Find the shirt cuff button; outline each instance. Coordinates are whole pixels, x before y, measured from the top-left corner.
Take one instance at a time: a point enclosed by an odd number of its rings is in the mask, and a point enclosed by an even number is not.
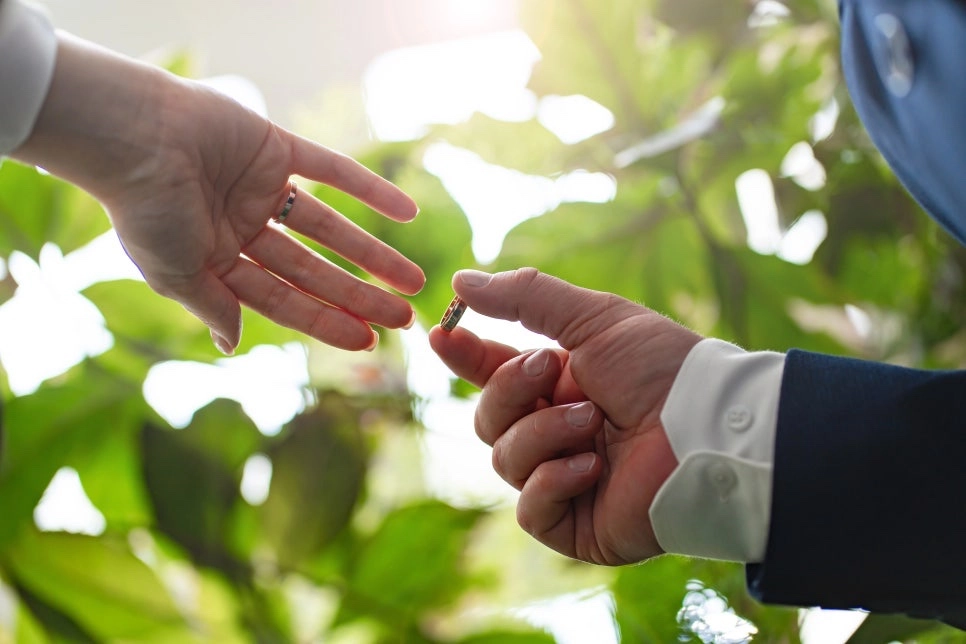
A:
[[[727,502],[732,492],[738,483],[738,479],[733,469],[724,463],[715,463],[708,468],[707,473],[711,486],[717,493],[720,502]]]
[[[750,409],[744,405],[735,405],[728,409],[725,415],[725,421],[728,428],[735,432],[742,432],[748,429],[752,425],[754,418]]]

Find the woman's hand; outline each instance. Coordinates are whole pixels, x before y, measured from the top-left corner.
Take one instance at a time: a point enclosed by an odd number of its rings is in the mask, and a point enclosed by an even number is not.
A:
[[[207,325],[218,348],[230,354],[241,338],[240,302],[281,324],[337,347],[354,350],[374,347],[377,337],[369,323],[396,329],[412,323],[414,311],[404,299],[355,277],[316,254],[269,220],[280,214],[289,195],[289,176],[297,175],[338,188],[398,222],[410,221],[418,212],[414,202],[399,189],[348,158],[287,131],[212,90],[66,35],[61,35],[52,86],[30,139],[11,156],[44,168],[90,192],[105,205],[125,249],[154,290],[179,302]],[[283,225],[315,240],[405,295],[418,292],[426,279],[419,267],[308,193],[299,191]]]

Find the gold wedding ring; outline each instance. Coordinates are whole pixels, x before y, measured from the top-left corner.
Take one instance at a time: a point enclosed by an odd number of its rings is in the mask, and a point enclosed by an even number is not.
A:
[[[440,325],[443,330],[450,333],[457,325],[467,308],[467,304],[457,295],[449,305],[441,320]]]

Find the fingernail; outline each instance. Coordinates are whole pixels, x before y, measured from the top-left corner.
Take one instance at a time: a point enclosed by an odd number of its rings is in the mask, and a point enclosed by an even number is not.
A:
[[[525,359],[523,366],[523,370],[526,375],[532,377],[537,377],[545,372],[549,359],[549,351],[545,350],[538,350]]]
[[[372,352],[375,350],[379,343],[380,336],[376,333],[372,342],[369,346],[363,350],[367,352]]]
[[[466,270],[459,271],[458,275],[461,282],[466,285],[472,287],[482,287],[487,285],[493,276],[491,274],[475,270],[468,269]]]
[[[569,458],[567,461],[567,465],[572,471],[581,473],[589,471],[593,466],[596,460],[596,454],[592,453],[585,453]]]
[[[568,423],[574,427],[586,427],[595,413],[595,406],[592,402],[586,401],[572,406],[565,412],[565,417]]]
[[[415,310],[414,312],[413,310],[410,320],[406,325],[401,328],[404,330],[408,330],[412,328],[415,324],[417,318]]]
[[[212,340],[216,348],[223,354],[227,356],[232,356],[234,353],[234,349],[228,341],[219,334],[212,330],[210,333]]]

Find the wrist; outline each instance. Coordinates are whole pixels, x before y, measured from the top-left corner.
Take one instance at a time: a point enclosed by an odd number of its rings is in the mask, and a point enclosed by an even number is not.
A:
[[[164,71],[136,61],[63,33],[58,33],[57,54],[53,78],[47,95],[30,137],[11,154],[13,158],[42,168],[81,187],[102,201],[146,167],[156,155],[160,146],[163,97],[171,77]]]

